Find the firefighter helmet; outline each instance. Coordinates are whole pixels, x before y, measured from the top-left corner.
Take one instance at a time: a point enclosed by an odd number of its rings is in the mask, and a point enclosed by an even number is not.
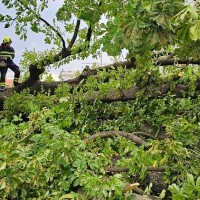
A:
[[[6,36],[5,38],[4,36],[3,43],[12,43],[12,41],[10,37]]]

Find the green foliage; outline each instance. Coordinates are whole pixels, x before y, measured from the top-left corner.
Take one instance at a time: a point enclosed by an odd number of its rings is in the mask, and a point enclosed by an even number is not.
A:
[[[154,165],[157,165],[166,166],[167,170],[166,168],[165,174],[166,182],[170,183],[172,181],[170,177],[174,175],[172,174],[177,174],[177,176],[173,177],[173,180],[178,182],[184,179],[185,173],[188,172],[194,173],[194,169],[189,168],[192,166],[188,165],[188,161],[192,160],[191,161],[197,164],[196,169],[199,167],[198,160],[199,159],[193,160],[190,157],[189,152],[186,148],[183,147],[182,143],[178,142],[174,140],[167,140],[161,141],[162,142],[153,141],[150,143],[151,147],[149,151],[149,153],[153,156],[155,161]]]
[[[116,55],[120,53],[120,49],[126,48],[130,52],[132,56],[139,53],[143,55],[152,49],[159,49],[166,46],[168,43],[173,44],[175,37],[170,20],[175,14],[183,8],[183,1],[160,1],[156,0],[152,1],[142,1],[139,0],[135,1],[127,1],[123,8],[123,12],[118,13],[113,21],[107,23],[107,29],[108,31],[104,38],[104,50],[112,55]],[[111,43],[107,44],[109,40]]]
[[[81,139],[77,132],[71,132],[71,134],[61,128],[63,128],[61,119],[66,121],[65,116],[70,116],[73,120],[72,113],[73,107],[66,108],[67,104],[66,101],[57,106],[52,106],[52,110],[42,107],[36,109],[32,109],[28,117],[30,121],[22,122],[21,118],[14,117],[11,123],[5,119],[1,121],[0,126],[1,126],[0,137],[2,143],[6,137],[6,140],[12,140],[12,143],[6,142],[3,143],[0,148],[2,162],[0,163],[1,167],[1,186],[0,196],[5,199],[8,198],[19,198],[23,199],[30,198],[50,198],[55,199],[62,197],[73,187],[82,186],[88,198],[92,198],[95,196],[98,198],[108,197],[111,199],[122,195],[122,187],[125,183],[121,176],[114,175],[109,181],[105,179],[102,183],[102,175],[106,172],[102,169],[110,163],[110,158],[101,154],[98,155],[94,152],[90,151]],[[95,176],[87,171],[89,167],[96,172]],[[36,106],[38,95],[29,100],[35,103]],[[68,128],[71,124],[65,124]],[[96,186],[96,190],[90,190]],[[15,125],[16,122],[20,123],[19,125]],[[23,100],[25,98],[21,95]]]
[[[176,27],[177,25],[179,29],[178,32],[178,37],[180,37],[183,41],[188,40],[189,37],[192,40],[196,41],[200,39],[199,24],[199,8],[197,8],[193,6],[188,5],[182,10],[174,17],[173,22]]]
[[[199,129],[199,124],[197,123],[195,117],[194,119],[189,121],[184,118],[179,118],[173,120],[170,125],[168,124],[166,128],[167,131],[169,135],[174,137],[174,139],[175,139],[182,142],[185,146],[189,146],[193,147],[198,145],[199,139],[199,133],[198,135]]]
[[[59,100],[55,96],[50,99],[50,95],[49,93],[43,94],[38,94],[37,93],[36,98],[32,95],[29,92],[29,90],[25,90],[20,93],[17,93],[13,92],[9,99],[5,102],[4,107],[4,109],[5,117],[9,119],[7,120],[12,120],[14,116],[17,116],[21,114],[24,117],[22,118],[27,118],[31,112],[39,111],[42,108],[51,108],[55,103],[55,102]]]
[[[100,72],[98,77],[89,77],[85,84],[81,84],[73,88],[66,84],[62,84],[57,88],[54,96],[44,93],[31,95],[28,90],[19,94],[14,93],[5,101],[3,117],[0,122],[0,167],[0,196],[4,199],[10,198],[31,199],[37,198],[44,199],[62,199],[66,198],[79,199],[125,199],[123,188],[133,174],[139,174],[141,182],[145,180],[148,167],[165,167],[165,181],[169,184],[175,183],[179,184],[185,180],[186,173],[191,173],[195,178],[199,176],[199,165],[197,144],[199,140],[198,127],[198,113],[199,99],[174,99],[170,94],[164,98],[150,100],[152,88],[160,82],[160,73],[151,66],[145,70],[151,70],[152,80],[145,87],[147,73],[139,74],[140,68],[130,70],[119,68],[118,71]],[[142,130],[146,126],[151,127],[155,135],[165,128],[170,139],[160,140],[149,140],[144,147],[139,147],[127,139],[119,137],[104,139],[99,138],[86,144],[83,139],[96,133],[110,130],[132,132]],[[133,85],[138,86],[137,80],[143,80],[140,84],[144,84],[142,92],[138,92],[136,100],[127,102],[115,102],[107,104],[97,100],[92,103],[84,100],[85,95],[92,95],[93,90],[98,90],[103,97],[111,89],[120,95],[120,89],[126,89]],[[127,173],[107,175],[106,168],[112,166],[114,157],[121,157],[115,164],[118,168],[125,167],[129,169]],[[189,78],[194,79],[189,76],[180,80],[183,83],[187,83]],[[76,188],[82,188],[82,192],[78,193]],[[194,149],[190,152],[188,146]]]
[[[169,53],[173,53],[174,45],[178,46],[176,50],[177,60],[181,57],[199,59],[199,5],[185,5],[183,0],[147,0],[123,1],[119,0],[98,2],[86,0],[65,1],[58,10],[52,23],[57,31],[67,34],[73,32],[75,18],[81,18],[86,24],[78,31],[78,39],[71,54],[75,54],[79,47],[84,51],[80,55],[72,55],[69,59],[61,60],[56,66],[80,57],[97,56],[101,46],[109,55],[118,56],[124,49],[128,51],[127,58],[136,57],[136,69],[124,69],[120,67],[116,70],[103,70],[96,76],[91,76],[76,86],[72,87],[66,84],[61,84],[52,96],[47,91],[31,95],[28,89],[20,93],[14,93],[5,101],[4,108],[0,118],[0,199],[7,199],[108,199],[127,199],[126,195],[132,195],[132,191],[124,194],[123,189],[126,184],[139,179],[142,187],[149,194],[155,185],[145,183],[148,167],[165,167],[164,178],[166,184],[170,185],[166,195],[171,191],[173,199],[191,199],[199,198],[199,179],[200,175],[199,148],[199,115],[200,99],[196,93],[196,82],[200,74],[198,67],[187,65],[182,68],[178,65],[163,67],[158,67],[153,64],[151,51],[163,48]],[[60,49],[61,45],[60,38],[53,29],[41,23],[40,18],[48,7],[48,1],[31,1],[3,0],[2,2],[8,9],[15,8],[17,17],[0,15],[0,20],[5,22],[5,27],[9,27],[15,17],[16,33],[23,39],[27,38],[27,27],[30,27],[33,32],[45,34],[44,42],[53,44]],[[106,138],[99,138],[86,142],[85,138],[104,131],[122,131],[131,133],[135,132],[147,142],[139,147],[133,142],[118,136]],[[59,51],[53,47],[50,51],[38,52],[34,51],[25,51],[23,64],[27,66],[38,63],[40,68],[44,63],[44,58],[53,59],[53,55]],[[107,95],[123,98],[123,91],[132,87],[138,88],[134,91],[135,98],[129,101],[105,103]],[[92,25],[93,37],[89,51],[86,50],[85,38],[88,25]],[[173,93],[178,84],[187,85],[189,89],[185,92],[179,91],[183,98],[174,98]],[[113,167],[128,168],[128,172],[118,173],[108,173],[106,168]],[[165,96],[155,96],[160,90],[160,84],[167,86]],[[165,196],[165,189],[160,193],[160,200]],[[102,16],[106,18],[105,22],[100,20]],[[69,38],[63,40],[70,42]],[[90,102],[90,98],[95,100]],[[175,78],[179,75],[179,79]]]
[[[199,8],[198,2],[192,5],[185,4],[185,0],[147,0],[143,1],[139,0],[131,1],[105,1],[100,3],[87,0],[81,1],[64,1],[56,11],[50,22],[45,23],[45,19],[40,19],[49,7],[49,3],[56,3],[53,1],[30,1],[25,0],[21,1],[13,0],[12,1],[4,0],[2,2],[7,9],[15,9],[12,15],[0,15],[0,20],[5,23],[6,29],[12,24],[14,18],[16,32],[22,40],[28,37],[27,31],[30,26],[32,32],[44,34],[44,42],[48,44],[52,44],[60,50],[62,43],[61,38],[58,33],[65,35],[71,35],[75,26],[74,19],[80,19],[84,21],[84,25],[80,27],[75,45],[71,52],[74,54],[80,46],[83,51],[78,56],[74,55],[69,59],[76,59],[80,57],[84,58],[90,55],[96,56],[103,45],[103,51],[113,56],[117,56],[121,54],[122,50],[127,49],[127,57],[132,57],[136,54],[142,55],[149,55],[149,50],[153,49],[158,50],[167,46],[165,45],[175,45],[181,47],[177,51],[182,51],[183,47],[191,45],[198,46],[200,37]],[[48,51],[43,53],[39,52],[30,52],[30,61],[24,54],[24,64],[31,61],[37,61],[31,58],[35,57],[40,57],[42,61],[42,55],[51,58],[52,51]],[[88,25],[92,25],[92,42],[89,49],[84,48],[89,44],[85,43],[86,32]],[[199,57],[199,51],[195,50],[195,55],[191,53],[196,59]],[[69,43],[71,38],[62,38]],[[68,59],[64,59],[61,64],[68,62]]]
[[[172,198],[178,200],[188,200],[199,199],[200,197],[200,178],[199,176],[195,182],[195,180],[192,174],[188,174],[187,177],[187,179],[179,186],[175,184],[170,185],[169,187],[170,191],[172,194]]]

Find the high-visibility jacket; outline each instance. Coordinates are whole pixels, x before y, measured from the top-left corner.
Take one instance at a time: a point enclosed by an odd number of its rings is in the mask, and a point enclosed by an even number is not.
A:
[[[3,44],[1,44],[0,49],[0,58],[2,58],[6,60],[8,59],[12,60],[15,56],[15,52],[13,48],[14,47],[8,46],[10,47],[7,47]]]

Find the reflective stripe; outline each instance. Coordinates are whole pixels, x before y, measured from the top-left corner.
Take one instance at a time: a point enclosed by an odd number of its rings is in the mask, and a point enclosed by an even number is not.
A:
[[[14,58],[15,53],[13,52],[4,51],[0,51],[0,57],[6,57],[11,59]]]
[[[4,51],[0,51],[0,54],[8,54],[13,55],[14,53],[15,52]]]
[[[19,81],[19,78],[14,78],[14,81],[17,82]]]
[[[12,59],[12,56],[7,55],[3,55],[4,59],[5,57],[8,58]],[[0,55],[0,57],[1,57],[1,56]]]
[[[3,54],[5,55],[0,55],[0,58],[6,58],[4,57],[12,59],[13,57],[11,55],[7,55]]]

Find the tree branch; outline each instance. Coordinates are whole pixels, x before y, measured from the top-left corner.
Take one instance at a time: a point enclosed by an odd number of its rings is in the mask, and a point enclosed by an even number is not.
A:
[[[89,46],[90,42],[92,33],[92,26],[90,25],[87,32],[86,37],[85,43],[86,42],[88,42],[88,48],[90,45]]]
[[[156,60],[155,63],[157,65],[166,66],[166,65],[181,64],[189,64],[187,63],[192,64],[200,65],[200,60],[186,59],[180,59],[176,60],[176,59],[169,57],[171,58],[161,58]]]
[[[43,22],[55,32],[58,36],[58,38],[59,36],[62,42],[63,49],[66,49],[66,46],[65,41],[60,32],[53,27],[52,25],[42,18],[38,16],[37,15],[35,16],[39,18],[37,19],[39,19]]]
[[[78,33],[80,25],[80,19],[77,19],[76,25],[75,28],[74,33],[70,42],[67,48],[70,49],[72,48],[76,40]]]
[[[103,95],[97,91],[94,91],[93,94],[85,97],[85,100],[89,101],[93,101],[96,99],[100,100],[104,102],[108,103],[116,101],[124,101],[135,100],[137,97],[137,93],[141,91],[141,88],[134,86],[128,89],[121,89],[120,91],[116,90],[112,90],[108,91],[105,95]],[[150,91],[146,90],[146,94],[150,95],[149,96],[149,99],[158,98],[163,98],[169,91],[174,98],[181,98],[183,97],[185,93],[189,91],[190,85],[188,84],[177,84],[173,90],[170,87],[170,81],[157,86],[156,86]],[[62,82],[44,83],[38,82],[36,84],[35,80],[39,76],[40,72],[37,74],[38,70],[37,70],[34,65],[32,71],[31,75],[37,77],[32,77],[33,82],[32,85],[34,84],[33,90],[40,91],[41,86],[46,90],[51,90],[52,94],[53,94],[55,89],[59,84],[64,82]],[[70,79],[66,81],[65,82],[73,86],[76,85],[82,80],[88,76],[97,73],[97,69],[93,69],[95,70],[83,71],[82,74],[77,77],[73,79]],[[200,79],[197,79],[197,80],[194,84],[196,88],[196,92],[194,94],[190,95],[188,94],[190,97],[195,98],[200,94]],[[17,91],[21,91],[24,87],[17,87],[16,89]],[[26,87],[23,82],[22,86]],[[173,81],[178,79],[174,78]]]
[[[72,52],[71,48],[73,45],[77,36],[78,31],[80,24],[80,20],[77,20],[77,23],[75,29],[74,34],[68,47],[69,48],[64,48],[57,54],[51,57],[52,58],[47,58],[41,61],[36,63],[29,66],[30,75],[28,79],[19,87],[15,90],[18,91],[20,91],[25,88],[28,87],[33,86],[39,80],[39,76],[45,71],[45,66],[47,66],[54,63],[59,61],[67,57],[72,55]],[[88,30],[88,32],[86,36],[86,40],[90,40],[91,36],[91,27],[89,27]],[[79,53],[82,51],[80,47],[78,52],[75,53]],[[39,66],[41,66],[40,68],[36,68]]]
[[[88,42],[87,48],[91,47],[90,46],[90,42],[92,33],[92,29],[91,24],[88,28],[85,40],[85,43]],[[83,51],[82,50],[81,47],[79,47],[77,52],[75,53],[79,53]]]
[[[90,141],[95,140],[98,138],[104,138],[116,136],[120,136],[132,141],[132,142],[136,143],[137,146],[145,144],[145,141],[139,137],[134,135],[134,133],[129,133],[122,131],[104,131],[106,132],[101,132],[90,136],[84,139],[85,144],[86,143],[89,143]]]
[[[37,19],[38,18],[40,20],[53,30],[58,36],[58,38],[59,36],[62,42],[64,50],[66,48],[65,41],[59,31],[54,28],[51,24],[41,17],[37,15],[35,15]],[[18,0],[21,4],[23,6],[28,10],[32,10],[30,8],[25,5],[24,4],[21,0]]]
[[[123,167],[125,168],[120,167],[122,168],[118,167],[108,167],[107,169],[106,167],[106,172],[116,173],[127,172],[129,171],[129,168]],[[165,170],[165,168],[163,167],[149,167],[148,166],[147,171],[151,171],[164,172]]]

